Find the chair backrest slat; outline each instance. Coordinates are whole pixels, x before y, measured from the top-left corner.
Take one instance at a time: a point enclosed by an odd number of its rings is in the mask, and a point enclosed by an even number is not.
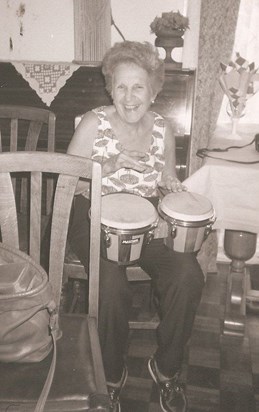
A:
[[[35,151],[37,148],[38,141],[39,137],[42,127],[43,123],[38,121],[31,121],[29,125],[28,132],[25,144],[25,151]],[[21,186],[20,191],[21,189],[20,198],[20,211],[23,213],[27,212],[26,211],[27,204],[28,188],[28,181],[26,178],[22,178],[21,181]]]
[[[90,249],[89,281],[89,289],[93,292],[89,296],[89,315],[95,317],[98,321],[99,294],[99,288],[96,283],[98,279],[95,272],[99,272],[100,248],[99,249],[100,241],[100,230],[95,230],[95,228],[99,228],[101,224],[100,220],[101,218],[101,203],[99,200],[101,197],[101,169],[97,163],[93,163],[93,174],[91,192],[91,204],[95,206],[91,210],[91,220],[90,243],[92,246]],[[97,304],[93,303],[96,302]]]
[[[36,263],[40,263],[41,238],[41,226],[42,204],[42,172],[31,172],[30,196],[30,223],[29,230],[30,228],[29,247],[29,251],[30,255]]]
[[[74,190],[78,181],[78,178],[74,176],[60,175],[57,182],[53,208],[53,215],[51,229],[51,234],[50,243],[51,245],[49,257],[49,275],[52,286],[56,294],[56,301],[60,301],[60,294],[62,283],[62,278],[55,275],[63,270],[63,262],[64,264],[67,235],[70,212],[74,195]],[[52,247],[52,245],[58,245],[58,250],[56,247]],[[60,207],[60,205],[66,205],[66,207]],[[60,229],[62,227],[62,232]]]
[[[49,112],[48,123],[48,151],[50,152],[54,152],[55,150],[55,135],[56,129],[55,131],[56,121],[56,117],[54,113],[53,112]]]
[[[31,121],[29,125],[26,141],[25,146],[25,150],[28,151],[33,151],[37,149],[37,146],[39,138],[40,133],[42,129],[43,123],[38,121]]]
[[[10,151],[17,151],[18,141],[18,119],[16,118],[11,120],[10,133]]]
[[[18,226],[16,205],[14,192],[11,177],[9,173],[0,173],[0,189],[1,193],[0,198],[0,220],[1,236],[4,241],[8,245],[12,247],[19,248],[19,239]]]

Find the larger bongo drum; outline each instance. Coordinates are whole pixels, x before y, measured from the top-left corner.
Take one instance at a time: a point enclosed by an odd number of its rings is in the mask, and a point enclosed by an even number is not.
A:
[[[199,251],[203,242],[212,229],[212,226],[215,221],[215,212],[210,200],[203,196],[196,193],[188,192],[183,192],[171,193],[166,195],[159,204],[158,209],[159,213],[168,224],[168,236],[164,241],[167,246],[177,252],[187,253]]]
[[[153,237],[154,232],[158,219],[158,214],[154,206],[147,200],[137,195],[124,193],[112,193],[102,197],[101,226],[101,254],[105,259],[116,262],[120,265],[127,265],[134,264],[140,257],[144,247]]]

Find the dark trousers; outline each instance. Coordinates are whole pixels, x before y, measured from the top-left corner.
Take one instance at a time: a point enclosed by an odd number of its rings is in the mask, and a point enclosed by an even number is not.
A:
[[[159,312],[161,320],[157,330],[157,340],[158,346],[155,356],[160,371],[167,376],[172,376],[181,366],[183,358],[185,345],[190,337],[196,311],[199,304],[204,283],[204,277],[196,258],[196,253],[177,253],[167,248],[163,243],[163,239],[155,239],[146,247],[139,263],[142,268],[151,276],[155,294],[159,302]],[[116,382],[120,380],[124,364],[129,329],[128,323],[132,300],[132,294],[126,275],[125,267],[101,258],[100,269],[100,301],[99,332],[105,372],[107,381]],[[70,246],[87,269],[88,259],[87,253],[89,242],[89,222],[88,217],[89,201],[82,196],[76,197],[74,213],[69,233]]]

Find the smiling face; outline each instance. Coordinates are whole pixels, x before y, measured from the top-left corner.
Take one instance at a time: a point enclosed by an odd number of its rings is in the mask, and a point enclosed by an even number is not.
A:
[[[136,123],[141,120],[150,107],[151,102],[155,97],[154,93],[153,93],[149,76],[146,70],[132,63],[122,63],[115,68],[112,80],[112,93],[111,93],[115,107],[121,119],[129,123]]]

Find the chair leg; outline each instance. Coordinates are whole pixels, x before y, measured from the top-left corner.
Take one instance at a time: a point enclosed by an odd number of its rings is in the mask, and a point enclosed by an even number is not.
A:
[[[87,281],[85,280],[69,278],[69,289],[72,290],[72,297],[69,299],[70,301],[68,305],[68,313],[86,313],[88,309],[88,302]]]

